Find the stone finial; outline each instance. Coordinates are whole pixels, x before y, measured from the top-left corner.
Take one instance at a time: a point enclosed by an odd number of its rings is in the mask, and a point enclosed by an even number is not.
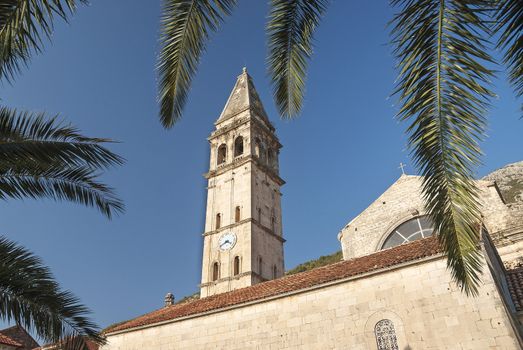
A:
[[[170,293],[167,293],[164,299],[164,302],[166,307],[169,306],[174,305],[174,301],[175,299],[173,294],[169,292]]]
[[[247,72],[247,68],[245,67],[243,67],[242,71],[245,75]]]

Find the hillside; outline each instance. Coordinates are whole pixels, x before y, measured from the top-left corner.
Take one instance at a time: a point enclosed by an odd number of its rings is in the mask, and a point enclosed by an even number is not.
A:
[[[326,256],[320,256],[319,258],[305,262],[286,272],[286,275],[290,275],[310,270],[319,267],[327,265],[338,262],[342,260],[342,251],[337,252]]]
[[[497,184],[504,198],[507,203],[523,202],[523,161],[510,164],[492,172],[483,178],[483,180],[496,181]]]

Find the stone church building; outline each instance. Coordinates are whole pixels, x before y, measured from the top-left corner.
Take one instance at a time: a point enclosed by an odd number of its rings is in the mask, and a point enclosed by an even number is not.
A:
[[[482,233],[483,272],[482,283],[477,297],[467,297],[451,279],[446,262],[425,212],[421,198],[419,177],[403,175],[372,204],[344,227],[338,235],[343,252],[343,261],[293,275],[284,275],[284,264],[281,201],[280,189],[284,182],[279,175],[278,157],[281,146],[249,75],[244,71],[238,79],[209,139],[210,157],[203,251],[200,299],[174,304],[169,295],[164,307],[133,319],[113,325],[104,331],[108,341],[103,350],[238,349],[372,349],[385,350],[448,349],[520,349],[522,344],[523,296],[523,267],[515,267],[523,254],[523,208],[518,205],[507,205],[495,182],[477,181],[482,191],[484,229]]]

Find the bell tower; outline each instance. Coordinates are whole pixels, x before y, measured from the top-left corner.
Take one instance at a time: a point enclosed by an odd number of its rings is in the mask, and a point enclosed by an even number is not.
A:
[[[210,160],[209,171],[205,176],[208,180],[207,202],[203,250],[202,275],[200,295],[204,297],[244,287],[283,276],[284,266],[281,207],[281,196],[280,187],[285,183],[279,176],[278,156],[281,146],[275,134],[275,129],[269,120],[251,79],[244,67],[219,118],[215,123],[215,129],[208,138],[210,145]]]

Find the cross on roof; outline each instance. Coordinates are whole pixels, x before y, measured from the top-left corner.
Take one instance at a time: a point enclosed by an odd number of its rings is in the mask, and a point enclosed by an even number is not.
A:
[[[400,162],[399,167],[401,170],[403,175],[404,175],[406,174],[404,168],[404,167],[407,165],[402,163],[402,162]]]

